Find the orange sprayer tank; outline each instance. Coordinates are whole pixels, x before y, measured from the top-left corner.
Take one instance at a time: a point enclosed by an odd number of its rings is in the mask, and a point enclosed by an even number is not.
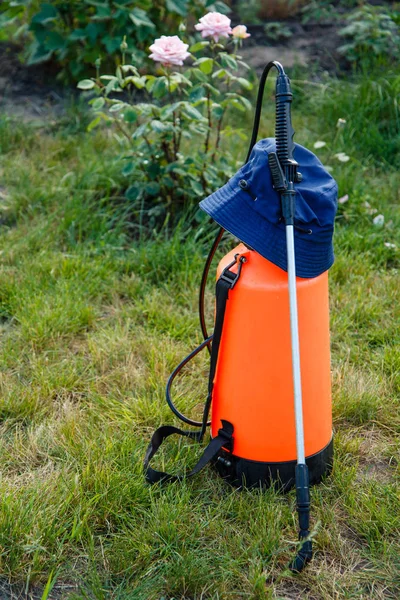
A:
[[[227,304],[214,383],[212,410],[212,436],[216,437],[223,418],[234,425],[233,457],[224,461],[229,466],[237,456],[236,477],[246,477],[250,485],[266,478],[253,471],[254,463],[263,463],[271,478],[292,484],[296,457],[296,446],[291,351],[288,286],[287,273],[241,243],[220,261],[217,277],[238,252],[246,257],[238,282],[230,292]],[[332,437],[328,273],[310,279],[297,278],[298,311],[305,442],[305,451],[310,471],[310,482],[316,482],[329,470],[332,457]],[[219,463],[218,468],[223,471],[224,465]],[[236,264],[231,270],[237,270]]]

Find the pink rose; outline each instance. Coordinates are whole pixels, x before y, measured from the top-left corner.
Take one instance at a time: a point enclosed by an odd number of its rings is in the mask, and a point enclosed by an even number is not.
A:
[[[202,37],[213,37],[216,43],[220,37],[228,38],[232,31],[230,24],[231,20],[226,16],[220,13],[216,12],[210,12],[204,16],[200,19],[198,24],[195,25],[195,29],[202,32]]]
[[[178,36],[162,36],[155,40],[153,44],[149,48],[151,52],[150,56],[154,61],[159,62],[165,66],[177,65],[181,66],[186,58],[191,54],[187,52],[188,44],[183,43]]]
[[[238,25],[232,29],[232,35],[234,38],[243,39],[250,37],[251,34],[247,33],[247,27],[244,25]]]

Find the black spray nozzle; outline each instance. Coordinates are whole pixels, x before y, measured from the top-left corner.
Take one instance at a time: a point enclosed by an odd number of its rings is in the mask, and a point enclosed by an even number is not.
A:
[[[275,132],[277,152],[282,168],[288,171],[284,174],[292,181],[295,180],[297,164],[294,160],[293,156],[294,152],[294,145],[293,138],[295,133],[292,126],[291,115],[291,104],[293,96],[291,91],[290,80],[284,73],[280,73],[277,78],[276,85],[276,117]]]
[[[294,145],[293,141],[294,131],[292,127],[290,107],[292,99],[290,80],[286,74],[282,65],[277,61],[271,61],[266,65],[260,79],[259,88],[256,103],[252,135],[246,160],[246,163],[249,160],[252,150],[257,140],[261,114],[263,95],[266,81],[271,69],[275,68],[278,72],[276,83],[276,123],[275,134],[277,150],[277,154],[282,167],[285,171],[285,176],[290,176],[290,181],[297,182],[297,164],[293,157],[294,149]]]
[[[279,72],[276,82],[276,96],[287,96],[287,101],[292,102],[292,96],[290,81],[289,77],[285,74],[282,67],[282,72]]]
[[[289,85],[289,93],[290,91],[290,80],[286,75],[282,65],[277,61],[270,61],[264,69],[260,79],[258,93],[256,103],[253,127],[251,139],[246,160],[248,162],[252,150],[257,140],[261,114],[263,97],[266,81],[271,70],[274,68],[278,71],[278,80],[282,82],[278,85],[282,86],[282,93]]]
[[[289,566],[291,571],[297,573],[302,571],[303,569],[312,558],[312,543],[309,538],[310,534],[309,528],[310,512],[310,501],[308,468],[306,464],[297,464],[295,473],[296,483],[296,492],[297,508],[299,524],[299,540],[301,544],[296,556]]]

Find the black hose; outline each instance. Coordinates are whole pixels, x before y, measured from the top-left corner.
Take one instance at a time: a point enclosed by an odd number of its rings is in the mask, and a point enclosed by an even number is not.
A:
[[[245,162],[244,165],[248,162],[253,148],[257,141],[261,115],[263,98],[266,81],[270,71],[274,67],[277,69],[279,76],[285,76],[286,78],[282,65],[276,61],[271,61],[264,69],[260,79],[259,87],[257,97],[251,138]],[[221,226],[212,245],[206,260],[203,271],[199,291],[199,300],[198,304],[199,310],[199,317],[202,334],[205,341],[209,336],[205,320],[205,308],[204,303],[205,291],[209,272],[212,261],[225,231]],[[211,344],[207,344],[208,350],[211,354]]]
[[[204,347],[210,344],[213,336],[206,339],[196,348],[181,361],[171,374],[168,380],[166,388],[166,400],[168,405],[173,413],[182,421],[189,425],[197,427],[204,427],[204,418],[201,422],[192,420],[181,413],[175,406],[172,401],[171,396],[171,387],[173,382],[175,378],[185,365],[201,351],[205,348]],[[206,426],[208,426],[212,423],[206,420]],[[208,414],[206,418],[208,420]]]
[[[270,70],[274,67],[278,70],[278,75],[285,75],[282,65],[277,61],[271,61],[265,67],[261,76],[259,86],[256,103],[255,113],[253,125],[252,135],[246,160],[248,162],[252,150],[257,141],[262,108],[262,103],[266,81],[268,77]]]
[[[216,237],[211,247],[206,260],[203,271],[199,291],[199,317],[202,334],[205,340],[209,337],[206,324],[205,317],[205,305],[204,300],[205,296],[205,292],[209,271],[213,258],[222,238],[225,231],[224,228],[221,227],[218,232]],[[211,350],[210,343],[208,343],[207,346],[209,352],[211,355]]]
[[[204,411],[202,422],[190,419],[181,413],[174,405],[171,396],[171,390],[172,384],[175,378],[186,364],[207,346],[209,352],[211,355],[211,349],[212,337],[208,333],[205,318],[205,306],[204,302],[206,285],[211,264],[225,231],[221,226],[218,232],[211,247],[204,265],[199,292],[199,300],[198,305],[200,325],[204,341],[194,350],[184,358],[181,362],[174,370],[168,380],[166,388],[166,400],[171,410],[179,419],[188,424],[197,427],[202,427],[203,434],[206,426],[210,426],[210,421],[208,421],[208,412]],[[264,90],[266,81],[270,71],[274,66],[278,71],[278,76],[285,75],[282,65],[276,61],[272,61],[266,65],[261,76],[257,97],[251,138],[245,162],[246,164],[249,160],[252,150],[257,140],[261,115]]]

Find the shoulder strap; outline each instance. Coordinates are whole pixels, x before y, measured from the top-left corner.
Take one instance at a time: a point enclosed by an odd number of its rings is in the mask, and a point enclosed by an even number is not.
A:
[[[171,435],[176,434],[201,442],[206,429],[211,402],[218,356],[225,314],[229,293],[239,279],[242,265],[246,261],[245,257],[239,257],[237,273],[233,273],[230,269],[238,261],[236,256],[234,261],[225,268],[216,284],[216,313],[211,355],[207,398],[204,407],[202,425],[200,432],[182,430],[173,426],[161,426],[154,433],[146,452],[143,465],[146,479],[148,483],[155,483],[159,481],[167,482],[180,480],[185,476],[183,475],[175,475],[153,469],[149,465],[150,461],[156,453],[165,439]],[[222,420],[222,428],[218,430],[218,435],[210,441],[198,462],[190,472],[185,475],[187,478],[196,474],[216,456],[222,447],[233,451],[233,425],[227,421]]]
[[[219,452],[222,446],[229,450],[232,443],[233,426],[227,421],[222,421],[223,427],[218,431],[218,435],[211,440],[197,463],[190,472],[183,475],[175,475],[153,469],[149,466],[149,462],[166,438],[173,434],[177,434],[186,437],[199,441],[200,432],[184,431],[173,426],[160,426],[154,433],[147,449],[144,461],[145,476],[147,482],[153,484],[160,481],[165,482],[179,481],[186,477],[190,477],[200,472]]]

